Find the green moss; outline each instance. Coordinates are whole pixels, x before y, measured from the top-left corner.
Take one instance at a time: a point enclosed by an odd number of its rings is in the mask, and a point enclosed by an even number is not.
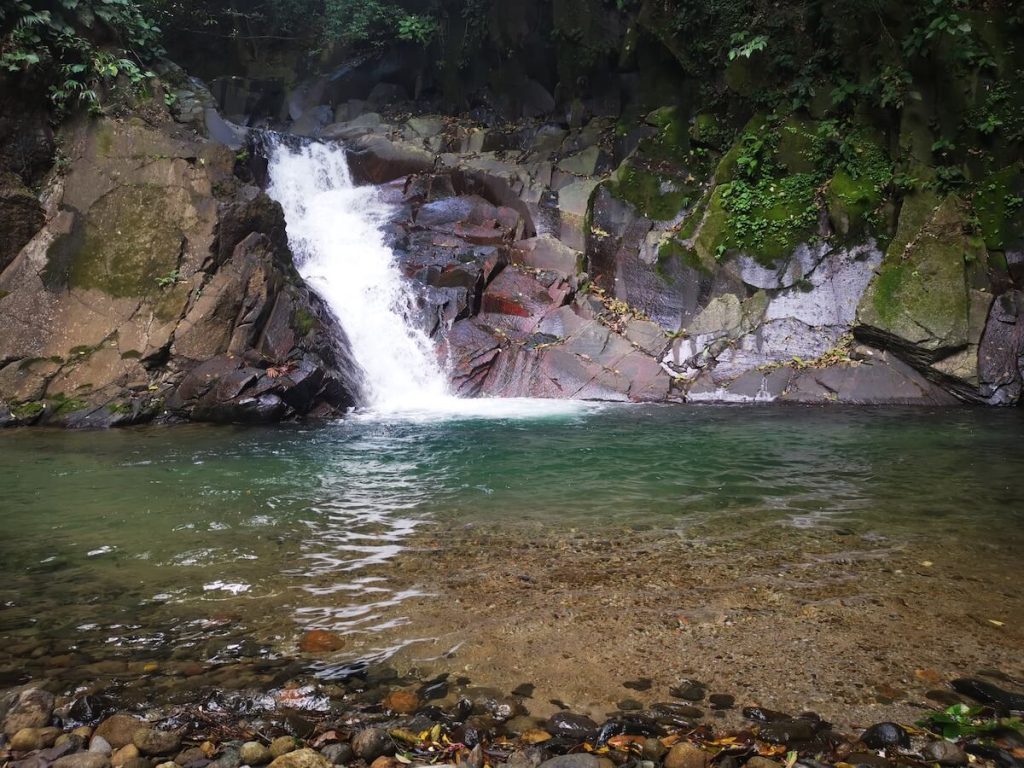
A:
[[[829,183],[827,193],[827,204],[831,223],[834,231],[844,236],[861,233],[866,229],[869,219],[882,202],[882,193],[878,186],[868,177],[855,178],[845,171],[839,170]]]
[[[973,209],[986,245],[989,249],[998,250],[1017,247],[1024,238],[1024,179],[1021,172],[1021,165],[1018,163],[991,175],[977,186],[973,199]]]
[[[0,290],[0,300],[1,300],[9,295],[10,295],[10,291],[2,290]]]
[[[54,415],[65,415],[82,410],[89,406],[86,402],[77,398],[69,398],[62,392],[48,398],[52,402]]]
[[[45,409],[45,404],[38,402],[26,402],[15,405],[11,409],[11,414],[20,421],[31,421],[38,417]]]
[[[724,126],[716,115],[709,113],[700,113],[694,119],[689,130],[690,139],[694,142],[718,150],[722,150],[730,144],[733,137],[733,132]]]
[[[128,360],[136,360],[141,359],[142,355],[140,351],[134,350],[129,350],[121,353],[121,359]]]
[[[100,200],[90,209],[80,250],[72,257],[68,273],[70,287],[98,289],[117,297],[143,297],[158,290],[157,278],[177,268],[183,237],[178,222],[188,201],[180,198],[185,192],[166,190],[155,186],[120,187]]]
[[[634,165],[628,161],[619,170],[609,184],[609,191],[617,198],[632,205],[639,213],[653,220],[670,220],[692,201],[699,189],[695,182],[686,182],[671,175],[659,173]]]
[[[796,246],[815,237],[818,217],[815,177],[809,174],[794,174],[780,179],[761,179],[755,183],[739,179],[721,188],[721,203],[725,216],[725,226],[716,249],[737,249],[748,253],[763,264],[770,265],[789,255]]]
[[[303,308],[299,308],[294,312],[293,319],[293,326],[301,337],[305,337],[313,330],[316,325],[316,320],[313,315]]]
[[[812,173],[819,167],[815,153],[815,147],[817,136],[817,127],[815,123],[790,117],[785,120],[778,130],[779,138],[777,143],[776,158],[779,165],[790,173]]]
[[[108,157],[112,154],[114,136],[113,131],[113,127],[105,121],[97,125],[96,130],[97,153],[102,157]]]

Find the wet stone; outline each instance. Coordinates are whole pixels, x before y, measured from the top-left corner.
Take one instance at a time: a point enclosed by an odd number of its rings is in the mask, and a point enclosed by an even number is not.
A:
[[[243,744],[240,749],[240,755],[242,763],[246,765],[253,766],[263,765],[269,763],[272,758],[270,751],[263,745],[258,742],[252,741]]]
[[[114,748],[119,748],[133,742],[133,734],[145,724],[137,718],[126,714],[116,714],[101,722],[94,732],[94,736],[102,737]]]
[[[750,759],[744,764],[749,768],[781,768],[781,764],[774,760],[756,755]]]
[[[153,756],[173,754],[181,747],[181,737],[177,733],[147,728],[138,728],[132,735],[132,742],[138,749],[141,754]]]
[[[174,760],[175,764],[184,768],[200,768],[207,765],[211,762],[201,748],[197,747],[193,747],[185,750],[178,754]]]
[[[210,764],[218,768],[238,768],[242,763],[241,757],[239,749],[232,747],[226,747],[220,756]]]
[[[382,755],[394,751],[394,745],[386,731],[380,728],[367,728],[356,733],[352,739],[351,744],[354,754],[365,761],[370,762]]]
[[[598,729],[597,724],[588,716],[567,712],[558,712],[547,721],[546,728],[552,735],[568,737],[582,741],[593,735]]]
[[[333,765],[346,765],[351,762],[354,756],[352,748],[349,744],[340,743],[338,744],[331,744],[324,747],[320,750],[321,754]]]
[[[292,736],[283,736],[273,740],[269,746],[269,753],[272,758],[276,758],[293,751],[297,750],[301,747],[301,743]]]
[[[52,746],[60,733],[59,729],[51,727],[43,727],[41,728],[22,728],[10,739],[9,746],[13,751],[24,752],[42,749]]]
[[[929,762],[937,763],[943,766],[958,766],[967,764],[968,756],[961,747],[950,741],[942,740],[928,743],[922,750],[922,756]]]
[[[675,686],[669,689],[670,695],[676,698],[692,701],[700,701],[704,699],[706,694],[706,687],[701,683],[697,681],[689,679],[683,679]]]
[[[599,768],[598,758],[590,754],[581,753],[555,757],[545,761],[541,764],[540,768]]]
[[[711,761],[711,755],[690,743],[684,742],[673,745],[664,761],[664,768],[707,768]]]
[[[713,710],[721,710],[732,709],[735,704],[735,697],[729,694],[723,694],[718,693],[709,695],[709,702]]]
[[[882,722],[874,725],[867,729],[861,737],[861,741],[867,746],[873,749],[902,748],[910,748],[910,738],[908,732],[898,724],[890,722]]]
[[[95,735],[89,740],[88,751],[107,755],[111,755],[113,751],[112,745],[103,736]]]
[[[887,759],[874,753],[867,752],[851,753],[847,758],[845,762],[857,768],[884,768],[890,764]]]
[[[127,760],[120,768],[152,768],[152,763],[149,759],[141,757],[138,757]]]
[[[53,763],[54,768],[110,768],[110,760],[106,755],[94,752],[79,752],[62,757]]]
[[[779,720],[768,723],[761,727],[759,734],[761,740],[774,744],[786,744],[797,741],[806,741],[812,739],[815,733],[814,724],[808,720],[798,719]]]
[[[8,711],[4,721],[4,733],[9,736],[13,736],[23,729],[28,728],[42,728],[48,726],[53,712],[54,702],[54,696],[49,692],[39,689],[28,689],[20,693],[17,699]]]
[[[331,768],[331,763],[319,753],[312,749],[304,748],[287,753],[277,758],[270,764],[272,768]]]
[[[642,709],[643,707],[642,703],[635,699],[630,698],[619,701],[616,705],[617,708],[622,711],[636,711]]]

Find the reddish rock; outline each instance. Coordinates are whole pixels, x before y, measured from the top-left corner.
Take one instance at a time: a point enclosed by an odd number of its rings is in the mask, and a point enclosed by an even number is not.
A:
[[[382,703],[385,708],[400,714],[410,714],[416,711],[420,705],[419,697],[414,692],[397,690],[392,692],[384,699]]]
[[[318,629],[306,631],[299,643],[299,648],[301,652],[308,653],[324,653],[337,651],[344,647],[344,639],[339,635],[330,631]]]

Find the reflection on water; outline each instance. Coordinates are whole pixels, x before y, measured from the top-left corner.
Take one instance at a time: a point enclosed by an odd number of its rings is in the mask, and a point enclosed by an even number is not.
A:
[[[0,678],[9,681],[101,664],[108,659],[217,661],[291,653],[301,628],[325,628],[347,635],[341,661],[384,657],[398,646],[421,639],[404,606],[432,594],[434,584],[408,581],[394,562],[424,532],[478,526],[530,532],[614,528],[675,530],[696,540],[752,538],[779,526],[845,528],[894,544],[922,538],[1024,539],[1024,454],[1019,449],[1024,423],[1018,411],[825,410],[552,405],[523,419],[522,402],[469,410],[465,418],[444,415],[379,418],[364,416],[320,429],[154,428],[103,433],[9,432],[0,434],[0,470],[6,523],[0,557]]]

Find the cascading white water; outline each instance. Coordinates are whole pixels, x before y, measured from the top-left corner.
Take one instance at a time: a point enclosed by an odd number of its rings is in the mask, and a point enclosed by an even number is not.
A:
[[[268,193],[284,207],[288,237],[300,273],[331,307],[349,338],[353,354],[365,373],[367,408],[386,412],[421,408],[432,409],[450,399],[446,377],[430,339],[409,320],[410,292],[383,237],[382,227],[390,212],[373,186],[357,186],[353,183],[344,150],[335,145],[311,143],[294,149],[278,143],[270,157]]]
[[[393,252],[387,247],[382,229],[391,211],[374,187],[354,185],[344,151],[339,145],[311,143],[296,148],[277,142],[270,147],[268,193],[283,206],[288,237],[300,274],[328,304],[349,338],[353,355],[363,370],[366,389],[364,411],[372,417],[400,413],[404,419],[469,418],[529,418],[570,414],[599,407],[592,403],[520,398],[464,400],[449,394],[448,377],[429,338],[410,318],[411,291],[396,265]]]

